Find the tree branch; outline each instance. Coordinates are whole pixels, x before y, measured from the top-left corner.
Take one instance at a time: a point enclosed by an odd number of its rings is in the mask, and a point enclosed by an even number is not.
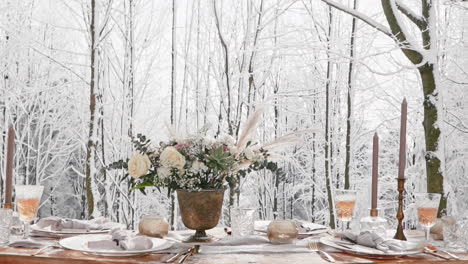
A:
[[[403,29],[403,25],[400,25],[400,22],[395,13],[394,8],[396,8],[392,6],[392,1],[396,0],[381,0],[382,6],[388,23],[390,27],[392,33],[398,41],[398,43],[406,57],[414,64],[416,65],[420,64],[423,60],[423,55],[414,48],[408,40],[405,33]]]
[[[393,38],[393,34],[392,33],[388,28],[376,21],[364,14],[356,10],[352,9],[349,8],[339,3],[335,2],[331,0],[321,0],[324,2],[330,6],[331,6],[361,20],[370,26],[374,28],[388,36]]]
[[[425,29],[427,25],[425,21],[422,16],[418,15],[415,13],[407,6],[399,0],[395,0],[396,4],[399,11],[401,12],[411,21],[421,30],[423,30]]]
[[[342,11],[359,19],[374,28],[395,40],[405,55],[414,65],[418,65],[423,61],[423,57],[421,53],[416,50],[407,39],[405,34],[401,27],[395,14],[393,10],[391,0],[381,0],[385,15],[388,23],[390,27],[390,29],[379,23],[371,18],[360,12],[349,8],[341,4],[331,0],[321,0],[330,6]]]

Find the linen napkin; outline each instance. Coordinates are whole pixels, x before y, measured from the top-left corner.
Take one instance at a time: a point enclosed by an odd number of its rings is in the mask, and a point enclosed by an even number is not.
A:
[[[49,227],[51,231],[61,231],[65,229],[80,229],[88,231],[93,230],[99,230],[110,229],[121,224],[111,222],[108,218],[98,218],[90,220],[83,220],[63,218],[52,216],[46,218],[40,219],[36,224],[39,228],[49,229]]]
[[[17,248],[21,247],[22,248],[40,248],[51,245],[55,242],[53,241],[40,241],[28,239],[23,239],[19,240],[13,241],[8,244],[9,247],[13,247]]]
[[[132,231],[115,229],[111,231],[111,239],[104,240],[90,241],[87,246],[89,249],[96,250],[114,250],[118,251],[123,250],[145,250],[153,248],[153,243],[151,239],[145,236],[138,236],[134,235]]]
[[[349,240],[359,245],[367,247],[374,248],[380,250],[384,252],[393,251],[406,251],[422,249],[425,245],[424,240],[418,243],[414,242],[391,239],[386,240],[374,233],[369,231],[364,231],[357,235],[346,231],[343,235]]]
[[[325,230],[328,228],[324,226],[319,224],[302,221],[298,220],[294,220],[296,224],[298,231],[299,234],[302,234],[320,230]]]

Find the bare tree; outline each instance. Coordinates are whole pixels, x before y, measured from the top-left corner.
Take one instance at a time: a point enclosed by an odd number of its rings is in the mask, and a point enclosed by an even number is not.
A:
[[[441,200],[438,212],[439,216],[445,212],[446,206],[446,198],[443,185],[444,179],[444,157],[442,128],[439,124],[443,123],[443,113],[439,79],[437,21],[436,7],[433,0],[421,0],[421,14],[418,14],[413,11],[401,1],[397,0],[381,0],[382,6],[389,28],[381,24],[360,12],[349,8],[341,4],[331,0],[321,0],[331,6],[349,14],[361,20],[377,30],[393,39],[406,57],[414,66],[417,70],[421,79],[424,101],[423,105],[424,109],[424,117],[423,126],[425,131],[425,135],[427,184],[427,191],[433,193],[439,193],[443,196]],[[422,44],[416,43],[415,39],[407,28],[403,20],[402,15],[406,17],[421,34]]]
[[[90,48],[90,58],[91,60],[90,65],[89,106],[90,113],[89,120],[89,128],[86,159],[86,169],[85,173],[86,177],[86,186],[87,208],[88,217],[92,217],[94,211],[95,203],[92,187],[93,189],[92,182],[96,174],[95,158],[96,150],[96,131],[97,127],[96,108],[96,102],[97,78],[98,71],[97,62],[98,55],[97,54],[98,30],[96,27],[97,22],[96,19],[97,17],[96,4],[95,0],[91,0],[90,29],[90,37],[91,41]]]
[[[345,161],[344,184],[344,189],[350,189],[350,171],[351,149],[351,132],[352,110],[352,89],[353,85],[354,55],[356,47],[355,48],[356,28],[357,19],[353,16],[352,21],[349,52],[350,52],[349,57],[350,57],[348,73],[348,78],[347,82],[348,86],[347,97],[347,109],[346,132],[346,156]],[[353,9],[356,9],[358,1],[354,0],[353,5]]]

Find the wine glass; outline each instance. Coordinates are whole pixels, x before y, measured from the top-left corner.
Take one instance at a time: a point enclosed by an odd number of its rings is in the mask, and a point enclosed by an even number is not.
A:
[[[347,222],[348,222],[352,219],[356,202],[357,192],[353,190],[337,189],[335,192],[335,206],[337,215],[337,219],[341,221],[342,233],[343,235],[345,231],[345,226]]]
[[[430,229],[436,222],[437,217],[437,213],[441,198],[441,194],[435,193],[415,193],[415,200],[418,213],[418,218],[419,222],[425,229],[425,237],[427,241],[429,241]]]
[[[26,239],[29,237],[30,230],[29,229],[30,222],[36,218],[40,203],[41,197],[43,192],[44,186],[34,185],[15,185],[17,210],[18,210],[20,220],[24,223],[24,231],[23,238]]]

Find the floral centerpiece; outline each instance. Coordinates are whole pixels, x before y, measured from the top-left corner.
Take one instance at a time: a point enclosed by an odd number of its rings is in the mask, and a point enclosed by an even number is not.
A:
[[[179,140],[172,139],[167,142],[161,142],[158,147],[152,148],[148,139],[140,133],[133,141],[136,149],[139,153],[134,155],[127,161],[119,161],[111,165],[112,168],[127,168],[128,175],[131,176],[132,189],[139,189],[144,192],[144,188],[152,186],[159,188],[164,187],[174,190],[181,189],[189,190],[218,189],[224,188],[239,175],[244,176],[250,172],[266,168],[272,172],[278,169],[276,162],[268,160],[269,155],[268,151],[260,147],[251,146],[251,141],[247,143],[246,147],[240,150],[232,137],[227,135],[216,138],[204,136],[194,136]]]
[[[158,188],[165,187],[170,191],[176,189],[184,225],[197,231],[192,241],[200,241],[207,237],[204,230],[213,228],[218,222],[222,206],[224,191],[229,184],[235,184],[237,180],[250,172],[265,169],[275,172],[279,170],[277,163],[271,160],[272,154],[270,150],[296,139],[288,136],[263,146],[251,141],[250,137],[260,116],[260,112],[256,112],[248,122],[242,134],[237,142],[230,135],[223,135],[216,138],[203,135],[190,136],[182,139],[174,138],[166,142],[162,142],[157,146],[152,146],[150,140],[140,134],[132,140],[138,154],[133,155],[128,161],[121,160],[110,165],[111,169],[126,168],[133,190],[139,190],[146,194],[145,188],[152,186]]]

